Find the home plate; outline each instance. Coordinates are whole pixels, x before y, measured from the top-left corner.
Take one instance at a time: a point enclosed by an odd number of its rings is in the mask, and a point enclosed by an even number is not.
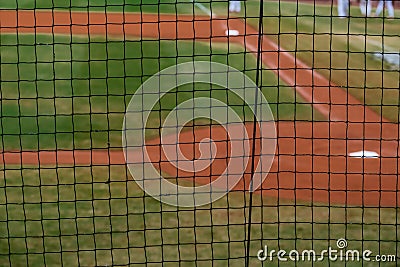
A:
[[[225,35],[230,36],[238,36],[239,35],[239,31],[235,30],[226,30],[225,33]]]
[[[369,151],[363,150],[361,151],[353,152],[349,153],[350,158],[351,157],[358,158],[378,158],[379,156],[379,154],[373,151]]]

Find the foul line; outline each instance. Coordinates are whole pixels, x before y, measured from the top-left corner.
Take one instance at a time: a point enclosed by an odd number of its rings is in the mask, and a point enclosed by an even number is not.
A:
[[[196,0],[191,0],[192,3],[194,3],[194,5],[200,9],[205,13],[212,18],[215,18],[216,16],[213,12],[202,4],[201,3],[194,1]]]
[[[366,38],[366,36],[354,36],[358,39],[364,41],[366,40],[367,44],[369,44],[375,47],[380,49],[383,52],[393,53],[397,53],[398,49],[396,49],[393,47],[386,45],[383,44],[383,42],[380,42],[370,38]]]

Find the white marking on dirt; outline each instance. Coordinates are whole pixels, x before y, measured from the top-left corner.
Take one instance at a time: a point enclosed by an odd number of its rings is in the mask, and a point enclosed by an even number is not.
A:
[[[239,35],[239,31],[237,30],[226,30],[225,33],[226,36],[237,36]]]
[[[360,151],[348,153],[350,157],[359,158],[379,158],[379,154],[373,151],[369,151],[363,150]]]

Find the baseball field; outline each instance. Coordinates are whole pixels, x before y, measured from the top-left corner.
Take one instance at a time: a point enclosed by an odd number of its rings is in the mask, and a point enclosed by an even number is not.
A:
[[[0,3],[1,108],[0,207],[0,266],[181,266],[244,266],[249,199],[245,186],[250,179],[249,165],[242,182],[227,196],[209,205],[193,208],[174,207],[162,204],[144,193],[132,179],[127,169],[122,151],[121,132],[125,111],[132,96],[143,82],[162,69],[184,62],[209,61],[223,63],[242,71],[256,81],[259,1],[247,0],[238,18],[227,15],[227,1],[156,1],[93,0],[87,1],[25,1]],[[374,57],[375,52],[399,53],[399,19],[364,18],[356,7],[351,8],[351,19],[334,18],[335,6],[277,1],[264,1],[260,89],[269,103],[276,122],[278,144],[274,163],[265,182],[253,196],[250,253],[252,266],[262,265],[255,255],[265,244],[276,249],[313,249],[320,251],[334,245],[339,238],[346,238],[351,249],[370,250],[379,255],[399,255],[398,239],[399,93],[399,69]],[[159,147],[160,128],[169,111],[182,102],[195,97],[211,97],[229,104],[248,123],[254,118],[243,101],[224,88],[211,88],[204,84],[180,86],[161,98],[147,123],[146,139],[156,144],[151,150],[156,154]],[[190,144],[184,152],[191,158],[196,158],[194,146],[209,135],[224,148],[229,142],[220,128],[200,119],[192,122],[181,135],[180,142]],[[204,173],[194,174],[180,173],[161,153],[155,163],[165,175],[188,186]],[[348,153],[361,150],[379,151],[379,158],[351,158]],[[315,266],[343,266],[343,262],[330,262],[326,259]],[[353,261],[345,266],[377,266],[373,263]],[[205,171],[211,179],[222,173],[215,168]],[[225,162],[228,151],[218,151]],[[229,29],[237,31],[238,35],[226,35]],[[310,266],[311,262],[296,262],[300,266]],[[396,262],[387,262],[385,266],[396,266]],[[277,260],[267,264],[278,266]]]

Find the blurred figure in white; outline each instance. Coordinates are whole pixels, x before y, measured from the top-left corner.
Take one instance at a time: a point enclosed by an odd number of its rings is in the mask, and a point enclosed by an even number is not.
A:
[[[359,6],[360,8],[360,12],[361,10],[362,15],[369,17],[371,14],[371,8],[372,10],[371,4],[371,0],[360,0]]]
[[[349,13],[349,0],[337,0],[337,5],[338,15],[341,19],[342,18],[348,17]]]
[[[241,10],[241,1],[237,1],[231,0],[229,2],[229,12],[233,13],[234,12],[239,13]]]
[[[394,18],[394,10],[392,2],[392,0],[380,0],[375,13],[375,16],[379,16],[384,9],[384,7],[386,7],[388,12],[388,17],[390,18]]]

